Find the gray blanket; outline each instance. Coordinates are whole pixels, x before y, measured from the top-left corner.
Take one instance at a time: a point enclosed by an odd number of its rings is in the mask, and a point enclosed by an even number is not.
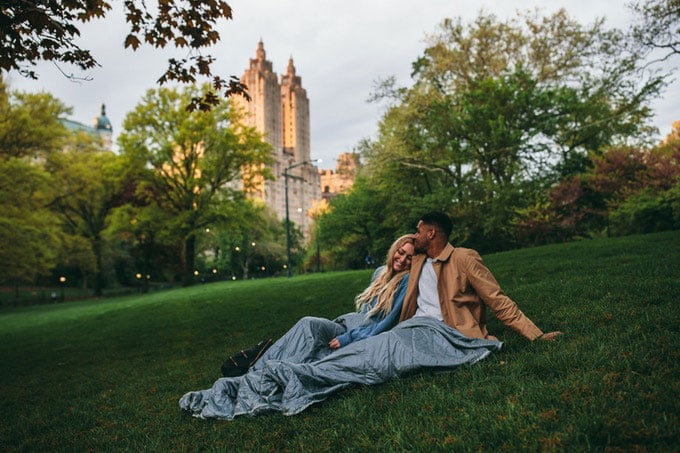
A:
[[[422,369],[448,370],[464,364],[477,362],[501,347],[502,342],[467,338],[442,322],[428,318],[418,317],[402,322],[391,330],[351,344],[337,350],[330,350],[327,345],[330,339],[360,324],[362,315],[348,314],[334,321],[310,317],[303,318],[268,350],[245,376],[218,379],[210,389],[186,393],[179,401],[180,408],[200,418],[214,418],[230,420],[239,415],[256,415],[264,412],[277,411],[287,415],[297,414],[312,404],[323,400],[336,391],[356,384],[373,385]]]

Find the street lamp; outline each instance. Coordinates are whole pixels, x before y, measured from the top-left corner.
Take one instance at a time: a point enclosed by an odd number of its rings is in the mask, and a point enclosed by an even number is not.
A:
[[[285,193],[286,224],[286,239],[287,261],[286,272],[287,270],[287,277],[292,277],[291,268],[291,247],[290,230],[289,207],[288,184],[288,178],[291,177],[298,179],[303,179],[296,176],[292,176],[289,174],[289,170],[303,165],[315,163],[320,163],[322,159],[315,159],[317,160],[305,161],[293,164],[285,168],[283,173],[284,177]]]

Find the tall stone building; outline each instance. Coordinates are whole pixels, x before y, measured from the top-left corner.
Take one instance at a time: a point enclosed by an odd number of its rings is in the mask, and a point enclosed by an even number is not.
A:
[[[302,86],[301,78],[297,76],[292,58],[289,59],[286,73],[279,78],[273,70],[272,62],[267,60],[263,42],[259,41],[255,58],[251,58],[249,68],[245,70],[240,82],[247,85],[252,100],[249,102],[239,97],[232,98],[246,113],[245,121],[247,125],[257,128],[263,135],[265,141],[272,145],[274,162],[270,168],[276,180],[270,181],[260,180],[256,188],[249,193],[251,197],[261,200],[275,212],[280,220],[286,217],[284,172],[288,169],[288,193],[289,219],[301,229],[306,238],[309,237],[312,220],[309,215],[310,209],[321,200],[320,180],[317,167],[310,162],[310,119],[309,102],[306,91]]]
[[[320,179],[323,201],[330,202],[336,195],[349,191],[353,185],[357,170],[360,165],[359,155],[356,153],[343,153],[338,156],[337,161],[336,170],[326,169],[319,170]]]

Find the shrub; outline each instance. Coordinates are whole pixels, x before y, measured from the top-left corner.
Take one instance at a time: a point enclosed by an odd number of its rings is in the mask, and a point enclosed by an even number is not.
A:
[[[650,191],[644,191],[625,200],[616,210],[612,211],[609,217],[609,223],[610,233],[615,236],[620,236],[632,234],[656,232],[680,228],[680,185],[676,185],[673,189],[660,193],[654,193]]]

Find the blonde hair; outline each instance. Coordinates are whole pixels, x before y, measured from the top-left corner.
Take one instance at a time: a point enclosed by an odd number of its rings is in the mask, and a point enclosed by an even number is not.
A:
[[[395,255],[402,246],[408,243],[414,244],[415,235],[411,234],[407,234],[398,238],[391,246],[387,254],[385,266],[381,272],[362,293],[355,297],[355,303],[359,311],[367,304],[377,297],[376,303],[366,315],[369,317],[378,312],[382,312],[386,315],[391,311],[395,292],[403,276],[409,272],[409,269],[398,272],[393,271]]]

